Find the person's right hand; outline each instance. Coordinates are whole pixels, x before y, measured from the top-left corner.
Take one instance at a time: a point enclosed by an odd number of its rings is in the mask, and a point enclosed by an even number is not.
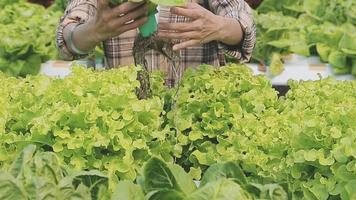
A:
[[[146,22],[147,18],[148,8],[147,4],[143,3],[136,3],[128,2],[124,3],[112,8],[109,5],[108,0],[98,0],[97,12],[96,16],[89,22],[91,25],[95,39],[99,42],[115,37],[121,34],[130,30],[135,29]]]

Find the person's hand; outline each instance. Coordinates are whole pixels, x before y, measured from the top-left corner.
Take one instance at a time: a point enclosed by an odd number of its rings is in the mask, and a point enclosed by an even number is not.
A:
[[[196,3],[189,3],[183,7],[171,7],[171,13],[179,16],[183,16],[191,19],[193,21],[184,23],[160,23],[158,27],[159,31],[157,35],[160,38],[177,40],[175,39],[183,40],[183,42],[174,45],[172,50],[178,50],[183,49],[188,47],[207,43],[216,40],[221,40],[223,36],[225,21],[223,17],[214,14],[203,7]]]
[[[95,38],[96,42],[101,42],[108,39],[115,37],[123,33],[136,28],[143,24],[147,21],[147,15],[148,9],[147,4],[141,3],[135,3],[127,2],[119,5],[113,8],[109,7],[108,0],[98,0],[98,4],[96,17],[94,18],[89,23],[93,31],[92,32]]]

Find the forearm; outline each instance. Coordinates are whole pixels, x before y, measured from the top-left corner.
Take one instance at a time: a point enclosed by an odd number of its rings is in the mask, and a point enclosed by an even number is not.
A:
[[[254,23],[252,11],[248,4],[243,0],[238,0],[220,1],[210,0],[211,11],[216,14],[226,19],[222,22],[223,26],[221,29],[221,33],[218,40],[221,44],[221,46],[225,51],[229,55],[234,57],[240,62],[247,62],[251,57],[256,41],[256,27]]]
[[[230,18],[226,18],[219,16],[218,15],[219,20],[218,20],[221,25],[220,31],[219,31],[218,35],[219,41],[227,45],[229,45],[233,46],[241,44],[241,43],[243,39],[243,31],[241,25],[238,20]]]
[[[71,32],[71,31],[75,25],[77,24],[74,23],[70,24],[65,27],[63,32],[65,41],[67,43],[72,42],[75,47],[80,50],[84,52],[88,52],[94,49],[96,45],[100,42],[96,36],[94,31],[90,23],[85,23],[80,25],[75,28],[72,34],[72,41],[67,41],[70,36]],[[73,49],[71,49],[70,45],[67,45],[68,49],[73,53],[75,53]]]

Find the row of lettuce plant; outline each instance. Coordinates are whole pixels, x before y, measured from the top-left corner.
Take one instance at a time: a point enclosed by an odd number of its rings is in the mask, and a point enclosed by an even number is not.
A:
[[[289,82],[291,89],[285,97],[278,98],[277,93],[265,76],[253,76],[251,71],[245,66],[233,64],[220,68],[204,65],[194,70],[187,70],[179,86],[170,89],[163,87],[164,77],[157,73],[151,74],[152,90],[152,98],[138,100],[134,90],[140,85],[136,78],[138,68],[128,67],[100,72],[75,67],[72,74],[63,79],[50,78],[45,76],[29,76],[25,78],[16,78],[0,74],[0,86],[0,164],[2,169],[9,169],[13,158],[29,144],[35,144],[40,151],[54,152],[60,162],[75,170],[98,170],[107,176],[111,189],[122,180],[136,180],[146,162],[152,157],[157,157],[166,162],[179,164],[194,180],[203,180],[208,168],[216,163],[236,162],[249,183],[264,185],[269,184],[277,184],[285,191],[289,199],[301,199],[305,196],[309,199],[352,199],[356,181],[356,120],[356,82],[325,79],[317,81]]]
[[[335,74],[351,74],[356,75],[356,36],[355,32],[356,28],[355,24],[356,20],[356,2],[352,0],[286,0],[282,2],[275,0],[264,0],[255,13],[255,17],[258,31],[256,49],[253,56],[255,61],[261,61],[269,64],[272,75],[279,75],[283,70],[283,64],[281,61],[283,56],[293,53],[305,56],[318,55],[323,62],[330,63]]]

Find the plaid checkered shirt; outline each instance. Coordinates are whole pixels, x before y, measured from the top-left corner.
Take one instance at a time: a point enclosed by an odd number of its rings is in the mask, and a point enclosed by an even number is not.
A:
[[[250,59],[256,40],[256,30],[252,14],[252,10],[244,0],[206,0],[205,7],[212,12],[217,15],[238,20],[242,26],[243,32],[243,40],[239,46],[231,46],[215,41],[202,45],[190,47],[179,52],[180,58],[178,71],[175,71],[170,67],[171,63],[162,55],[154,50],[148,51],[145,56],[150,71],[159,70],[167,74],[166,81],[168,85],[173,85],[176,78],[181,76],[187,67],[196,67],[202,64],[208,64],[218,67],[226,64],[225,53],[235,58],[241,63],[246,62]],[[56,41],[60,54],[65,60],[73,60],[82,57],[74,54],[67,48],[63,35],[63,30],[68,24],[75,23],[84,23],[94,17],[96,13],[97,0],[69,0],[67,8],[60,22],[57,30]],[[133,56],[133,48],[134,40],[137,34],[137,30],[131,30],[116,37],[103,42],[105,57],[105,66],[109,68],[132,65],[134,63]],[[190,19],[184,17],[173,15],[169,12],[169,8],[160,7],[158,17],[159,22],[188,22]]]

